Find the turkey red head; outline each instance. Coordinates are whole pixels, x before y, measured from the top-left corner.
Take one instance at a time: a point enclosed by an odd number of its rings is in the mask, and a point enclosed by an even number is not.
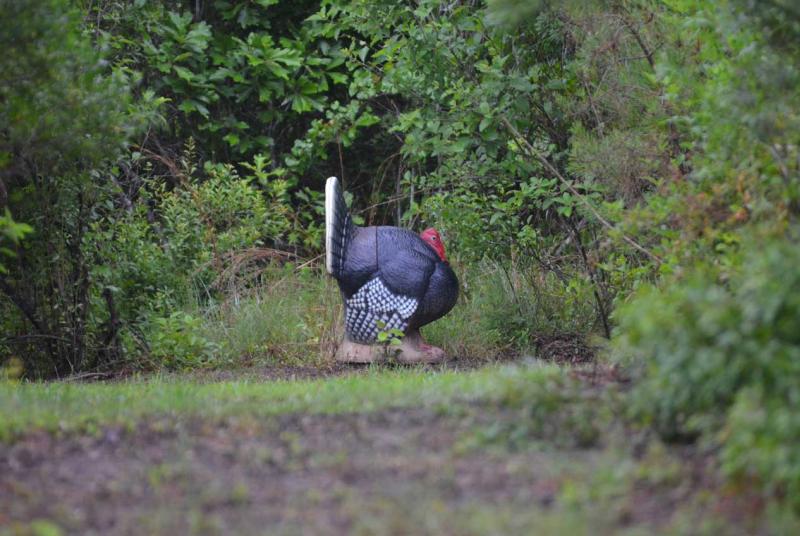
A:
[[[420,233],[420,238],[433,248],[443,262],[447,262],[444,244],[437,230],[433,228],[429,228]]]

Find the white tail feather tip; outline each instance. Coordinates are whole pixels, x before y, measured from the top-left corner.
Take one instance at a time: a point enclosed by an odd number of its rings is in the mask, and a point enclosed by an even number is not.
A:
[[[332,246],[334,227],[337,218],[335,213],[336,207],[335,199],[338,188],[338,179],[335,177],[329,177],[326,182],[325,197],[325,237],[326,259],[326,269],[329,274],[333,274],[334,270],[333,262],[334,263]]]

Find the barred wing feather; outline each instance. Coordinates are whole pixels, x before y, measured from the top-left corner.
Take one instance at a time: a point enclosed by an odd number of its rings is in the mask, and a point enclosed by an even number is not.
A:
[[[345,318],[346,330],[354,341],[365,344],[376,342],[379,332],[395,329],[405,332],[408,327],[408,321],[418,308],[418,299],[392,292],[379,277],[375,277],[360,288],[345,304]]]

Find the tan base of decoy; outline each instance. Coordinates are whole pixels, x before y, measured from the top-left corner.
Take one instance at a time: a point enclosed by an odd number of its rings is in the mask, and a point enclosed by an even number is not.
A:
[[[428,345],[424,341],[419,331],[415,330],[407,333],[398,346],[376,344],[372,345],[359,344],[351,341],[346,337],[338,349],[335,357],[337,361],[346,363],[363,364],[388,361],[392,361],[405,364],[429,363],[440,363],[447,359],[445,352],[440,348]]]

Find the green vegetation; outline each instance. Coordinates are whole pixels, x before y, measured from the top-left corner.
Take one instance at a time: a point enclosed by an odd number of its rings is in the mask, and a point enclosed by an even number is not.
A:
[[[790,0],[444,1],[332,0],[156,0],[0,0],[0,303],[0,375],[16,383],[0,385],[0,432],[11,444],[40,428],[83,433],[113,425],[138,426],[144,418],[195,419],[376,411],[392,407],[445,407],[456,421],[474,402],[513,417],[467,426],[465,445],[504,449],[503,457],[532,444],[576,450],[607,448],[612,429],[637,435],[637,449],[688,449],[706,454],[713,480],[760,505],[752,517],[792,525],[800,511],[800,391],[800,255],[800,13]],[[585,354],[587,345],[602,348],[589,370],[514,369],[477,372],[388,371],[305,383],[196,383],[197,370],[296,366],[319,370],[329,365],[341,332],[341,297],[322,267],[323,180],[332,174],[342,178],[357,224],[439,228],[461,282],[461,301],[451,314],[426,329],[425,336],[463,363],[544,357],[547,342],[569,340]],[[485,523],[514,529],[520,510],[499,511],[481,504],[464,509],[465,533]],[[143,374],[145,379],[98,385],[37,383],[79,375]],[[401,533],[411,518],[435,532],[440,517],[402,515],[395,520]],[[571,373],[611,381],[605,388],[581,383]],[[370,506],[382,520],[386,509],[380,496]],[[576,517],[576,529],[591,525],[590,518]],[[614,463],[640,456],[626,450]],[[45,520],[28,532],[51,530]]]
[[[54,2],[45,8],[8,0],[21,22],[7,35],[9,48],[4,116],[13,126],[2,135],[4,268],[2,298],[5,355],[23,359],[28,377],[50,377],[88,370],[182,368],[236,361],[241,355],[303,358],[287,346],[331,345],[318,327],[247,343],[237,335],[227,351],[219,333],[236,334],[235,319],[254,318],[238,308],[267,302],[262,293],[291,279],[281,264],[319,269],[322,179],[333,173],[343,178],[360,222],[440,227],[478,313],[466,315],[482,329],[459,349],[473,357],[529,352],[536,335],[558,331],[584,337],[611,335],[613,309],[643,283],[668,284],[700,263],[710,266],[722,280],[739,265],[742,239],[755,226],[763,240],[788,240],[796,215],[797,66],[787,37],[794,29],[791,8],[696,2],[565,3],[557,7],[538,2],[446,5],[427,0],[415,8],[388,2],[256,3],[229,0],[194,6],[177,2]],[[295,308],[289,326],[302,325],[314,307],[310,301]],[[306,273],[288,286],[309,285]],[[12,82],[26,71],[26,84]]]
[[[672,287],[669,293],[644,292],[621,312],[619,352],[645,368],[633,394],[634,408],[667,439],[703,434],[718,440],[722,447],[722,466],[725,472],[737,478],[753,479],[770,491],[777,491],[795,501],[800,495],[800,461],[793,446],[800,437],[800,425],[792,409],[800,394],[800,336],[796,321],[800,316],[800,249],[785,246],[772,246],[749,255],[741,270],[723,287],[707,275],[698,275]]]
[[[0,398],[6,411],[0,420],[0,434],[6,438],[31,429],[41,428],[60,431],[83,430],[109,425],[134,425],[145,418],[166,417],[191,417],[218,418],[227,416],[252,417],[289,413],[344,413],[402,407],[445,407],[450,403],[478,400],[501,401],[513,399],[517,405],[525,392],[525,403],[535,403],[537,391],[544,396],[570,382],[564,372],[554,367],[543,366],[529,369],[493,368],[468,373],[416,371],[369,370],[364,374],[339,378],[307,381],[262,383],[248,381],[200,384],[167,377],[128,381],[117,384],[74,385],[68,384],[2,384]],[[548,404],[549,411],[558,411],[559,404]]]

